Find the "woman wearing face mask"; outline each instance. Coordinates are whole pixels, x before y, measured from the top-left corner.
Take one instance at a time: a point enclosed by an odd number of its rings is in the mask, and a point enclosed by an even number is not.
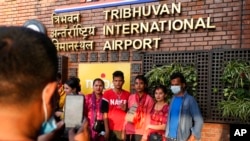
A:
[[[146,124],[149,119],[149,115],[152,108],[153,108],[154,102],[152,98],[147,92],[146,87],[147,89],[147,79],[142,75],[138,75],[137,77],[136,75],[134,87],[135,87],[135,94],[131,94],[129,97],[128,104],[129,111],[127,112],[134,111],[134,115],[132,119],[133,120],[127,120],[130,118],[126,118],[125,129],[126,137],[126,141],[140,141],[142,138],[142,136],[146,127]]]
[[[100,111],[102,96],[103,96],[104,82],[102,79],[98,78],[96,78],[93,82],[93,92],[90,94],[86,95],[85,110],[85,112],[87,115],[91,131],[91,137],[92,141],[103,141],[108,138],[108,133],[109,133],[108,129],[107,118],[105,118],[104,120],[103,115]],[[94,130],[93,131],[93,127],[96,119],[97,120],[103,121],[104,125],[104,129],[102,132],[98,132]]]
[[[150,114],[151,115],[150,118],[149,124],[147,124],[146,128],[142,141],[164,141],[165,139],[164,135],[165,131],[167,118],[169,107],[169,106],[166,101],[167,94],[167,90],[165,86],[161,85],[158,85],[154,90],[154,95],[156,102]]]

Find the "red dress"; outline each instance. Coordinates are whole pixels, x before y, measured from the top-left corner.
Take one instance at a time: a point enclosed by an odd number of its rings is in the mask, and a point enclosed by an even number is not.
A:
[[[167,104],[165,104],[162,108],[161,110],[155,110],[155,108],[153,108],[151,112],[150,123],[152,125],[158,125],[167,124],[168,113],[169,109],[169,105]],[[165,137],[164,138],[165,134],[165,130],[159,130],[149,129],[147,133],[147,137],[148,136],[152,133],[157,133],[162,135],[164,141]]]

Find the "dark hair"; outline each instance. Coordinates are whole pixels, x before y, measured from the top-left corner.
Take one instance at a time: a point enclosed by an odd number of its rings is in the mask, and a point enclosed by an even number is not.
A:
[[[73,89],[76,88],[76,93],[79,94],[77,93],[81,91],[80,83],[80,79],[76,77],[71,77],[64,83],[66,84]]]
[[[137,75],[135,78],[135,80],[138,79],[143,81],[145,85],[146,84],[147,86],[148,83],[147,78],[143,75]]]
[[[113,80],[115,76],[116,77],[121,77],[123,81],[124,79],[124,75],[122,71],[115,71],[113,74]]]
[[[186,83],[186,82],[185,78],[183,74],[179,72],[177,72],[173,73],[170,77],[170,81],[177,78],[180,78],[181,83],[187,84]]]
[[[16,27],[12,26],[8,27],[2,26],[0,29],[0,79],[1,80],[0,87],[0,100],[1,104],[6,103],[15,103],[24,104],[31,101],[35,98],[41,97],[42,91],[45,86],[50,82],[56,81],[56,76],[58,68],[57,52],[56,48],[48,36],[28,28],[22,27]]]
[[[155,94],[156,90],[160,89],[165,93],[163,94],[167,94],[167,90],[166,86],[159,84],[161,85],[157,85],[154,89],[153,94]]]
[[[143,75],[137,75],[134,80],[138,79],[143,81],[146,86],[144,90],[146,92],[148,92],[147,86],[148,84],[147,78]]]
[[[100,81],[102,84],[104,88],[105,86],[105,84],[103,80],[99,78],[95,78],[97,79],[94,79],[93,84],[94,85],[96,81]]]

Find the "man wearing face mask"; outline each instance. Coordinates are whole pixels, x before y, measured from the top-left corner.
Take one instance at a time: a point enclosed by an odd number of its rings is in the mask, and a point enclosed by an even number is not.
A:
[[[0,84],[0,140],[3,141],[47,141],[54,140],[58,135],[58,131],[63,128],[64,123],[62,122],[56,123],[54,117],[55,102],[56,86],[57,88],[56,76],[58,68],[57,53],[55,46],[46,35],[24,27],[0,27]],[[87,123],[85,123],[76,134],[72,128],[69,135],[71,141],[88,141]],[[86,130],[82,130],[84,126]]]
[[[168,141],[196,141],[200,140],[201,136],[201,131],[203,124],[203,119],[200,110],[196,101],[193,96],[189,95],[185,89],[186,87],[186,81],[182,73],[178,72],[177,73],[173,73],[170,78],[171,84],[171,90],[174,95],[171,101],[170,106],[167,124],[166,128],[165,135]]]

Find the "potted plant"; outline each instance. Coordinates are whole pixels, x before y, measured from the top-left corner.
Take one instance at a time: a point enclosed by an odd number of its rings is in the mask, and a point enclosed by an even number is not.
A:
[[[242,120],[248,120],[250,116],[250,67],[250,63],[246,61],[240,60],[233,60],[226,63],[222,76],[222,81],[224,85],[223,93],[224,95],[224,100],[220,102],[219,103],[218,105],[220,110],[222,110],[222,114],[225,118],[225,116],[230,116],[234,117],[239,118]]]
[[[184,65],[176,63],[171,63],[173,64],[169,64],[158,67],[155,67],[151,70],[145,74],[145,76],[148,80],[148,87],[150,91],[150,94],[153,95],[152,92],[155,86],[159,85],[160,84],[165,85],[168,89],[168,93],[171,95],[168,95],[168,101],[172,94],[169,88],[170,86],[170,76],[175,72],[179,72],[183,73],[184,77],[186,78],[187,86],[187,91],[194,96],[196,95],[197,85],[197,80],[198,74],[197,76],[197,71],[194,64],[188,65]]]

